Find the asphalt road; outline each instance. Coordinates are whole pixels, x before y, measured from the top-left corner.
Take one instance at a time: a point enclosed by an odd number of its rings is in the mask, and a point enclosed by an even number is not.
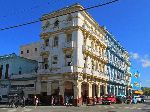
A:
[[[8,108],[8,107],[4,105],[0,105],[0,112],[150,112],[150,100],[148,100],[144,103],[140,104],[117,104],[107,105],[103,105],[87,106],[76,107],[72,106],[71,107],[59,106],[39,106],[36,108],[33,106],[28,106],[24,108],[21,107],[17,108]]]

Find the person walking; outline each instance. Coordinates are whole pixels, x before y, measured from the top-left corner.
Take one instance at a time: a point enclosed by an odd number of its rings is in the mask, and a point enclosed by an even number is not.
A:
[[[37,108],[39,101],[38,96],[35,100],[35,108]]]
[[[53,107],[54,103],[54,96],[52,96],[51,99],[51,104]]]

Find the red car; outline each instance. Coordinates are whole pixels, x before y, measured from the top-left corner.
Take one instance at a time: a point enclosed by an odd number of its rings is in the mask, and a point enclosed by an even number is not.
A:
[[[102,99],[102,104],[109,104],[116,103],[116,97],[113,95],[104,95]]]

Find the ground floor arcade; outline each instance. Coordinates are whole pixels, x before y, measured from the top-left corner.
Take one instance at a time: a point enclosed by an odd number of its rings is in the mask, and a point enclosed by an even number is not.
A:
[[[54,103],[55,104],[59,105],[63,105],[67,103],[68,102],[74,105],[81,105],[84,103],[92,104],[96,99],[97,103],[101,98],[102,95],[107,94],[107,80],[94,77],[88,76],[85,78],[83,75],[82,79],[79,75],[75,74],[74,75],[70,74],[71,75],[55,76],[46,76],[39,77],[36,83],[36,94],[40,96],[44,101],[50,104]],[[45,98],[45,99],[42,98],[46,97]]]

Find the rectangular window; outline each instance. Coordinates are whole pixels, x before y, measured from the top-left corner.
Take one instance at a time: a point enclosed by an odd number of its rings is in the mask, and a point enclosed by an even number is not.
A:
[[[27,53],[29,53],[29,50],[27,50]]]
[[[43,64],[44,68],[44,69],[48,69],[48,58],[44,58],[43,60],[44,64],[43,62],[44,66]]]
[[[48,69],[48,64],[44,64],[44,69]]]
[[[46,39],[45,42],[45,46],[49,46],[49,39]]]
[[[21,51],[21,54],[23,54],[23,51]]]
[[[72,66],[72,57],[71,53],[69,53],[65,55],[65,62],[67,66]]]
[[[3,65],[0,65],[0,80],[2,77],[2,73]]]
[[[37,48],[35,48],[35,51],[37,51]]]
[[[67,34],[67,39],[66,40],[67,42],[71,42],[72,40],[72,34]]]
[[[58,37],[56,37],[58,36],[54,37],[54,47],[58,46]]]
[[[58,56],[53,56],[53,60],[52,64],[57,64],[58,62]]]
[[[9,66],[9,64],[6,64],[6,70],[5,75],[5,79],[9,79],[8,78]]]

